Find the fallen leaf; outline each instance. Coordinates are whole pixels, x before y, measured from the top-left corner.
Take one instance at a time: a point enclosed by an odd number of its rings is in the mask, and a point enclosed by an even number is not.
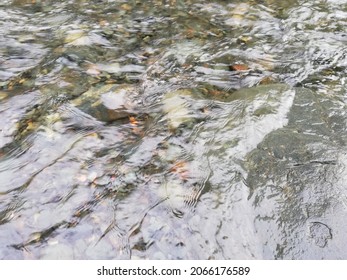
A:
[[[109,24],[110,23],[105,20],[100,20],[99,22],[100,26],[108,26]]]
[[[201,109],[202,113],[206,114],[209,113],[209,109],[206,107],[204,107]]]
[[[130,124],[134,126],[138,125],[138,122],[134,116],[130,116],[129,118]]]
[[[125,3],[126,4],[121,5],[121,8],[126,11],[131,11],[132,9],[132,7],[130,5]]]
[[[179,161],[175,163],[170,169],[171,172],[177,174],[180,178],[182,180],[186,180],[188,177],[188,171],[187,162],[183,161]]]
[[[97,65],[93,64],[90,64],[88,67],[88,69],[86,71],[87,74],[90,75],[97,76],[101,74],[101,72]]]
[[[222,91],[216,90],[210,90],[209,93],[210,94],[216,96],[221,95],[225,92]]]
[[[29,130],[33,130],[37,127],[36,126],[32,121],[28,121],[27,124],[27,125],[26,129]]]
[[[230,71],[244,71],[249,70],[249,67],[247,65],[243,64],[236,64],[229,66]]]
[[[249,36],[245,36],[244,35],[240,36],[237,40],[239,43],[243,43],[245,44],[249,43],[252,39],[253,38]]]

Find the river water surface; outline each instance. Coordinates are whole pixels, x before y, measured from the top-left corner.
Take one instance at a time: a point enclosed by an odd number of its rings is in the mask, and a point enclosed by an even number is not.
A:
[[[0,0],[0,259],[346,259],[347,209],[347,0],[342,0],[264,0],[236,1],[173,0],[169,1],[75,0]]]

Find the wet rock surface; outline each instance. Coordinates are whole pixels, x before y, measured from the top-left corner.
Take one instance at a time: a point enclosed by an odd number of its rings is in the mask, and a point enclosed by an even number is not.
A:
[[[288,115],[288,125],[267,135],[257,148],[248,155],[247,164],[249,171],[245,184],[251,189],[250,198],[259,214],[256,224],[266,223],[277,228],[277,234],[271,235],[271,239],[277,237],[278,247],[282,250],[276,249],[278,258],[296,258],[300,255],[299,248],[306,248],[306,258],[333,258],[332,251],[336,250],[341,258],[345,257],[338,245],[341,238],[340,234],[345,230],[345,224],[340,222],[340,215],[336,215],[335,209],[343,209],[345,204],[345,187],[341,180],[344,176],[345,162],[345,144],[346,128],[342,124],[346,123],[346,117],[344,112],[336,109],[346,106],[339,100],[330,99],[306,89],[297,88],[293,105]],[[314,240],[313,244],[321,248],[330,247],[326,252],[317,251],[309,242],[309,237]],[[285,236],[290,236],[294,238],[285,238],[285,245],[280,240]],[[333,119],[327,112],[335,112]],[[337,236],[331,235],[336,231]],[[309,227],[309,234],[305,233]],[[332,239],[330,245],[328,239]],[[317,222],[320,218],[322,222]]]
[[[134,97],[136,93],[136,88],[131,86],[113,85],[106,85],[100,88],[91,88],[86,92],[76,99],[72,100],[72,104],[81,110],[85,113],[92,116],[98,120],[104,122],[111,122],[123,119],[128,118],[133,114],[135,114],[136,109],[135,108],[136,101]],[[130,100],[134,100],[131,102]]]

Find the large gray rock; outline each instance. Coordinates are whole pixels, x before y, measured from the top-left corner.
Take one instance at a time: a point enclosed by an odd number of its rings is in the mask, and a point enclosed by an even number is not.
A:
[[[294,103],[288,115],[288,125],[271,133],[251,152],[247,155],[246,166],[248,172],[246,184],[250,192],[250,200],[253,204],[255,213],[255,234],[262,239],[264,258],[295,259],[327,259],[346,258],[344,234],[347,229],[347,224],[342,222],[346,214],[347,191],[345,180],[347,175],[345,171],[346,161],[346,109],[344,103],[331,96],[324,96],[306,89],[297,88]]]

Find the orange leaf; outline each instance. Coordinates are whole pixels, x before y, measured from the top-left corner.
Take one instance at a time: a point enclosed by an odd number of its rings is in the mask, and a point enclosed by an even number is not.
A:
[[[131,116],[132,117],[129,117],[130,124],[134,126],[139,124],[138,123],[138,122],[135,117]]]
[[[242,71],[249,70],[249,67],[247,65],[243,64],[235,64],[230,66],[229,65],[229,69],[232,71]]]
[[[210,90],[209,93],[215,96],[217,96],[223,94],[223,92],[222,91],[214,90]]]

